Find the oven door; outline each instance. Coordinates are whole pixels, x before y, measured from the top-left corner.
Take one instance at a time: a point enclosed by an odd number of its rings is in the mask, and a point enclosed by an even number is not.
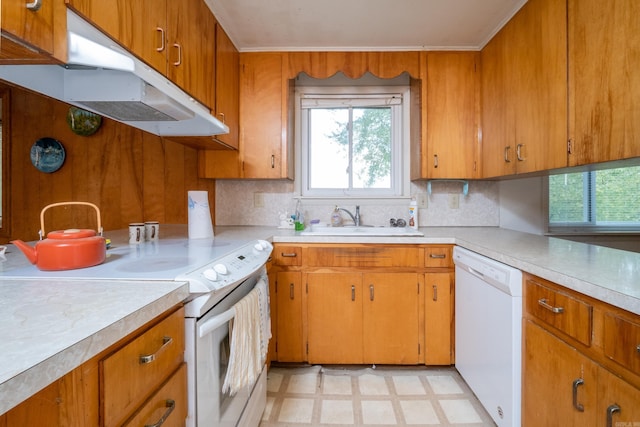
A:
[[[229,323],[232,317],[227,314],[229,309],[250,291],[255,285],[257,279],[251,278],[244,282],[226,298],[196,322],[196,400],[197,426],[206,426],[235,427],[239,421],[250,397],[251,387],[246,387],[232,396],[228,393],[223,393],[222,388],[226,374],[230,355],[230,346]]]

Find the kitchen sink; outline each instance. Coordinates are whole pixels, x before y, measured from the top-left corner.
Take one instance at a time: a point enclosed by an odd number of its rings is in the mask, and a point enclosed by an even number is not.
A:
[[[300,235],[307,236],[385,236],[408,237],[423,237],[424,233],[409,227],[385,227],[363,226],[351,226],[335,227],[320,225],[313,225],[300,233]]]

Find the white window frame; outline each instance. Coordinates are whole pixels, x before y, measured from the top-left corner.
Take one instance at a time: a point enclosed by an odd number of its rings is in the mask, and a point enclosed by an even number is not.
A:
[[[295,186],[294,191],[300,197],[314,199],[338,199],[342,198],[357,199],[386,199],[407,198],[409,189],[409,163],[410,97],[409,87],[401,86],[355,86],[351,87],[337,86],[302,86],[295,89],[295,108],[296,150]],[[335,105],[346,105],[353,99],[371,99],[392,98],[393,96],[401,98],[402,102],[392,107],[392,163],[391,167],[392,179],[391,189],[353,189],[349,191],[341,189],[310,189],[309,182],[308,117],[303,106],[303,100],[306,105],[314,99],[318,99],[318,105],[329,106],[335,101]],[[364,103],[354,103],[353,105],[368,106]],[[373,100],[370,105],[374,105]]]

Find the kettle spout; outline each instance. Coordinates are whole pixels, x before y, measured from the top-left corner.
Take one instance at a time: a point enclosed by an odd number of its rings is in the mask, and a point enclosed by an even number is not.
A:
[[[15,240],[10,242],[15,245],[19,249],[20,249],[27,258],[32,264],[36,264],[37,260],[37,253],[36,248],[29,245],[21,240]]]

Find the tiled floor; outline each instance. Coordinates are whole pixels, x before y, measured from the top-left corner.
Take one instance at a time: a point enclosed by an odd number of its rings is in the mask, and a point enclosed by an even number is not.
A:
[[[260,427],[345,426],[396,426],[400,425],[423,426],[489,427],[495,425],[457,372],[452,368],[403,367],[330,367],[313,366],[309,367],[272,367],[268,375],[268,390],[267,405]]]

